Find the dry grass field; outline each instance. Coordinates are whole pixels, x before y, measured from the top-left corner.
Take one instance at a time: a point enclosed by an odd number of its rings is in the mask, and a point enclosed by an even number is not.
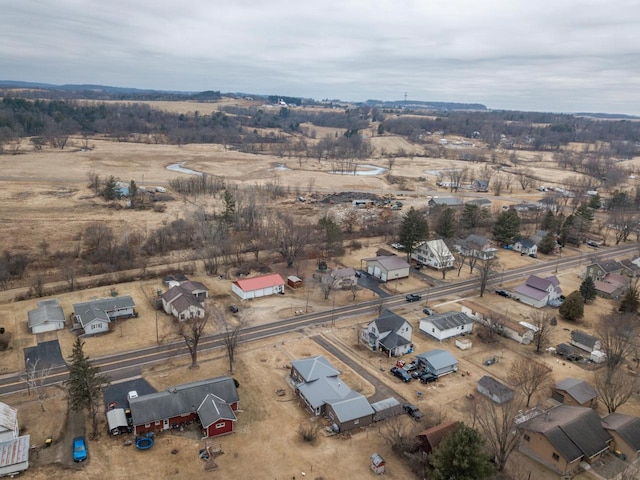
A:
[[[555,381],[570,376],[590,380],[593,373],[574,364],[559,362],[552,354],[534,355],[531,348],[501,338],[499,344],[485,345],[474,335],[472,350],[457,350],[452,342],[436,343],[418,332],[422,305],[408,304],[394,309],[413,324],[415,352],[446,347],[460,360],[460,371],[426,387],[418,383],[402,384],[388,373],[391,360],[354,345],[358,326],[374,317],[339,318],[335,326],[323,325],[276,338],[241,345],[233,375],[240,383],[240,407],[235,433],[218,440],[225,453],[216,459],[219,469],[204,474],[204,463],[196,457],[203,444],[195,432],[168,432],[158,435],[155,447],[143,453],[106,434],[89,443],[89,461],[76,469],[63,469],[56,449],[38,449],[24,478],[42,480],[48,478],[177,478],[302,479],[370,478],[369,456],[376,451],[387,460],[386,478],[401,480],[415,478],[402,459],[391,452],[375,425],[348,436],[320,436],[313,445],[301,441],[296,428],[309,417],[288,388],[285,398],[274,393],[285,386],[286,366],[292,359],[323,354],[342,371],[345,383],[368,396],[376,390],[361,375],[320,347],[312,338],[321,335],[398,393],[418,404],[432,418],[443,415],[450,420],[467,420],[470,406],[466,395],[474,391],[477,380],[486,373],[506,382],[509,365],[521,355],[548,365]],[[299,214],[316,215],[295,200],[298,195],[311,192],[369,191],[379,194],[399,193],[398,184],[389,184],[382,175],[332,175],[330,162],[240,153],[215,145],[152,145],[92,139],[90,151],[78,148],[79,138],[74,145],[62,151],[24,151],[19,155],[3,155],[0,179],[0,245],[14,251],[37,252],[39,243],[46,238],[52,251],[73,249],[84,226],[94,221],[110,225],[118,235],[132,228],[150,231],[170,221],[191,216],[196,207],[191,200],[176,196],[163,213],[109,208],[88,189],[88,171],[126,181],[133,179],[142,187],[167,186],[170,179],[183,174],[167,170],[168,165],[185,162],[185,167],[221,176],[238,186],[274,182],[290,188],[290,195],[281,205]],[[170,318],[153,310],[146,299],[162,286],[161,278],[113,285],[119,294],[133,296],[140,317],[125,321],[109,334],[86,339],[86,352],[94,358],[120,351],[138,349],[175,339]],[[462,162],[418,156],[418,149],[401,137],[372,136],[375,153],[368,163],[388,168],[384,154],[403,150],[407,156],[395,158],[391,174],[403,178],[405,206],[424,207],[431,195],[448,196],[448,191],[436,187],[437,171],[469,166]],[[25,393],[0,397],[1,401],[18,408],[21,430],[30,434],[33,446],[41,447],[47,437],[62,438],[67,403],[62,388],[51,387],[42,413],[37,401]],[[340,292],[328,299],[309,285],[299,291],[287,290],[286,296],[259,299],[241,307],[255,324],[291,317],[296,310],[324,311],[353,302],[350,292]],[[145,367],[142,376],[159,391],[173,385],[229,373],[223,350],[201,353],[199,370],[191,370],[185,354],[163,363]],[[37,343],[26,327],[26,313],[37,305],[36,300],[0,304],[0,319],[13,336],[9,350],[0,353],[1,374],[24,369],[23,349]],[[523,155],[523,163],[548,185],[556,185],[575,173],[562,171],[549,155]],[[207,277],[198,263],[193,279],[203,281],[210,288],[211,302],[226,313],[233,299],[228,278]],[[495,311],[523,321],[531,317],[533,308],[492,294],[490,289],[483,299],[468,297]],[[362,267],[361,259],[373,256],[379,247],[390,248],[381,238],[364,240],[363,248],[334,260],[332,266]],[[539,198],[541,193],[515,185],[499,197],[488,194],[464,194],[492,198],[494,208]],[[111,295],[111,286],[56,295],[67,315],[73,303]],[[597,299],[587,310],[579,328],[593,332],[599,315],[612,309],[612,301]],[[558,478],[515,453],[509,466],[512,473],[534,471],[534,478],[545,480]],[[180,104],[176,102],[152,102],[153,106],[183,113],[193,112],[212,113],[220,104]],[[501,250],[500,265],[506,271],[540,261]],[[271,265],[274,272],[310,278],[315,268],[314,260],[300,262],[295,272],[276,262]],[[403,293],[426,287],[426,280],[415,276],[386,287],[388,293]],[[581,282],[578,269],[558,272],[564,293],[576,290]],[[552,343],[566,342],[575,326],[561,319],[554,329]],[[462,298],[454,297],[428,302],[435,311],[459,310]],[[56,332],[64,357],[69,355],[75,337],[67,330]],[[619,411],[640,415],[640,397],[636,394]],[[460,273],[448,272],[447,281],[470,278],[467,266]],[[363,290],[355,301],[371,300],[376,295]],[[402,420],[412,432],[420,427],[403,415]],[[309,126],[316,131],[318,138],[336,131]],[[482,363],[489,356],[497,356],[499,362],[488,367]],[[341,205],[327,205],[320,208],[340,214]],[[628,162],[629,168],[640,169],[640,158]],[[220,208],[215,200],[207,200],[209,208]],[[438,272],[425,272],[438,279]]]

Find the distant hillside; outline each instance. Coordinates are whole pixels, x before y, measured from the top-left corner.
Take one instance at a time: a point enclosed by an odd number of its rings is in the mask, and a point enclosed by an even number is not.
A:
[[[580,117],[586,117],[599,119],[614,120],[621,120],[625,119],[634,120],[640,120],[640,116],[621,114],[599,113],[594,113],[580,112],[573,115]]]
[[[483,104],[471,103],[441,102],[414,101],[407,102],[403,100],[390,101],[386,101],[370,99],[359,105],[365,105],[373,107],[390,108],[421,109],[450,111],[457,110],[463,110],[486,111],[487,107]]]

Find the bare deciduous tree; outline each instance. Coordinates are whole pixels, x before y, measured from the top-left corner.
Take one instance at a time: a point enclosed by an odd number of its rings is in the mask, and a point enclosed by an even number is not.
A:
[[[498,258],[494,256],[489,258],[483,259],[480,263],[478,267],[479,283],[480,293],[480,297],[483,297],[485,291],[490,281],[496,274],[499,268]]]
[[[597,371],[594,377],[595,387],[599,398],[610,413],[614,412],[629,399],[637,387],[638,382],[636,377],[631,375],[620,368],[612,371],[605,368]]]
[[[273,226],[273,231],[278,251],[286,262],[288,269],[292,267],[297,259],[305,249],[309,243],[313,230],[307,226],[296,224],[293,218],[287,215],[280,215],[276,220]]]
[[[553,316],[549,311],[537,311],[532,314],[531,318],[531,322],[535,329],[533,342],[536,348],[536,353],[539,353],[549,345],[552,329],[551,320]]]
[[[493,456],[497,470],[501,472],[504,468],[510,455],[518,445],[521,434],[519,430],[515,428],[514,420],[521,408],[522,402],[517,399],[498,405],[488,398],[481,398],[475,403],[476,409],[476,421],[479,427],[480,432],[482,433]]]
[[[218,310],[217,309],[216,319],[221,331],[222,339],[224,343],[229,363],[229,372],[233,375],[233,366],[234,366],[236,350],[240,341],[240,335],[243,330],[250,325],[251,321],[244,313],[232,320],[229,319]]]
[[[209,312],[205,312],[204,317],[194,317],[183,320],[178,320],[177,329],[177,334],[184,339],[187,348],[191,357],[191,362],[190,369],[199,368],[198,359],[198,348],[200,340],[204,333],[209,321]],[[216,309],[210,309],[215,316]]]
[[[509,382],[520,391],[526,397],[526,407],[529,407],[531,399],[536,392],[548,385],[551,380],[551,370],[544,365],[527,358],[522,357],[512,363],[509,373]]]
[[[27,366],[25,374],[23,378],[27,384],[28,396],[33,392],[36,397],[42,412],[45,412],[45,404],[46,396],[45,379],[49,376],[52,367],[41,367],[39,358],[34,361],[27,360]]]
[[[613,312],[602,317],[600,323],[600,333],[599,338],[602,351],[606,352],[606,369],[610,372],[615,371],[630,355],[634,350],[634,345],[633,341],[636,337],[636,333],[638,330],[638,323],[635,315],[627,314],[617,312]]]

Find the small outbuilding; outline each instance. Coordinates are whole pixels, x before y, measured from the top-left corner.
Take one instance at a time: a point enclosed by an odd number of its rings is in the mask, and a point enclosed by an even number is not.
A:
[[[566,378],[555,385],[551,388],[552,392],[552,398],[560,403],[571,406],[592,407],[597,406],[597,391],[589,384],[585,381],[571,378]]]
[[[63,310],[60,306],[57,299],[50,299],[37,302],[39,307],[28,312],[28,327],[31,331],[32,334],[44,333],[45,332],[64,329],[65,325],[65,319]]]
[[[472,332],[474,319],[465,313],[461,312],[450,311],[444,313],[432,315],[426,318],[420,320],[420,331],[440,341],[453,337],[467,334]]]
[[[302,287],[303,285],[303,280],[296,276],[292,275],[287,277],[287,286],[293,289],[297,289]]]
[[[477,391],[490,399],[494,402],[498,404],[506,403],[512,400],[515,392],[510,388],[496,380],[494,377],[484,375],[478,382],[477,387]]]
[[[378,453],[374,453],[371,457],[371,465],[370,465],[373,472],[377,474],[384,474],[385,470],[385,461]]]

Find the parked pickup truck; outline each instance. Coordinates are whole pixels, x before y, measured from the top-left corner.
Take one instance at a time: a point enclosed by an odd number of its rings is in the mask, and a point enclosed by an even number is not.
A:
[[[403,406],[403,411],[413,418],[414,420],[419,421],[424,417],[424,413],[415,405],[410,403],[404,403]]]

